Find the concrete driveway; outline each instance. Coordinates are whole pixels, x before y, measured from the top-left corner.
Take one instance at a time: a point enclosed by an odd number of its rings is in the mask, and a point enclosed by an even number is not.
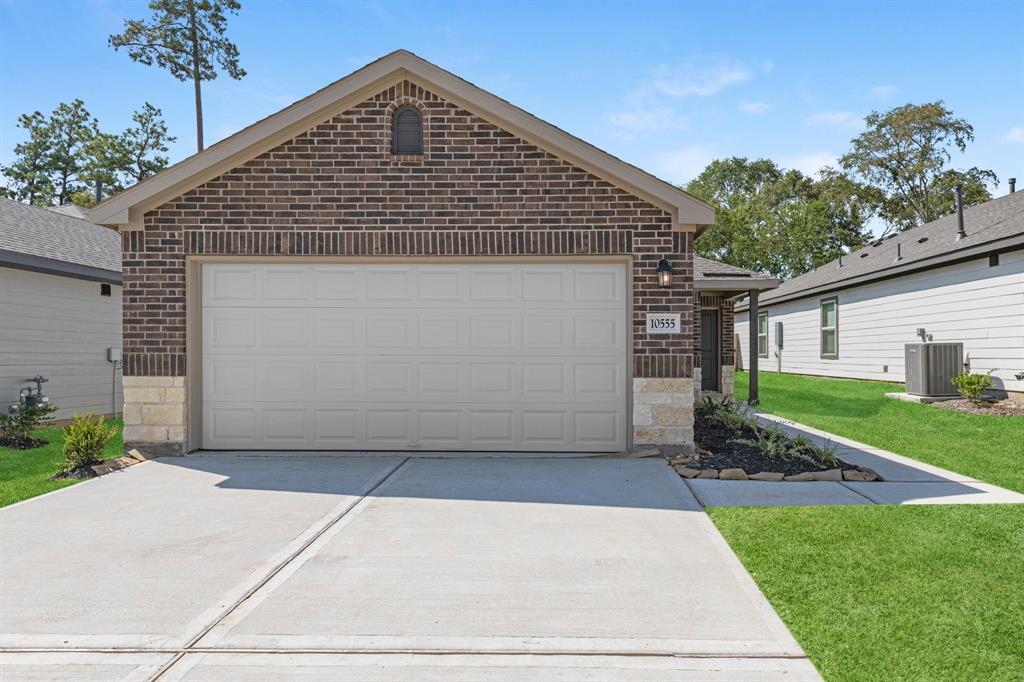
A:
[[[375,455],[345,456],[209,454],[158,460],[0,510],[0,678],[17,679],[306,680],[615,680],[818,679],[813,668],[680,479],[660,459],[414,458]]]

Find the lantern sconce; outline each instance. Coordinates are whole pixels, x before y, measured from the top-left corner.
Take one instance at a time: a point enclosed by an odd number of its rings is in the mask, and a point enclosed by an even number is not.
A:
[[[662,258],[658,263],[657,267],[658,281],[658,286],[662,288],[666,288],[670,287],[672,282],[673,268],[667,259]]]

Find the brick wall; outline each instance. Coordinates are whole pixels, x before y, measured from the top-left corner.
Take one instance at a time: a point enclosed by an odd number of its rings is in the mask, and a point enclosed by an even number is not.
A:
[[[692,262],[692,234],[673,231],[670,214],[566,162],[407,81],[144,215],[144,230],[123,234],[124,314],[124,371],[127,376],[185,376],[185,256],[191,254],[303,255],[540,255],[633,254],[634,377],[691,377],[694,364]],[[397,158],[390,153],[391,115],[397,104],[413,103],[423,112],[426,141],[424,156]],[[646,312],[681,312],[683,334],[647,336],[645,331]],[[676,273],[672,289],[658,289],[655,269],[661,257],[669,258]]]

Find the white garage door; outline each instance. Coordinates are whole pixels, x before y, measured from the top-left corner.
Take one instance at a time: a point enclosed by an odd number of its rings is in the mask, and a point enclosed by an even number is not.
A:
[[[617,451],[627,445],[627,290],[625,265],[590,263],[492,264],[206,264],[203,268],[203,447],[216,449],[457,450],[500,451]]]

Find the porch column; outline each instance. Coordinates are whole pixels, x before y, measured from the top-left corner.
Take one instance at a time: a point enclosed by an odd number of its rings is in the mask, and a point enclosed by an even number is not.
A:
[[[749,387],[748,404],[753,406],[759,404],[758,391],[758,290],[749,290],[749,313],[748,320],[749,342]]]

